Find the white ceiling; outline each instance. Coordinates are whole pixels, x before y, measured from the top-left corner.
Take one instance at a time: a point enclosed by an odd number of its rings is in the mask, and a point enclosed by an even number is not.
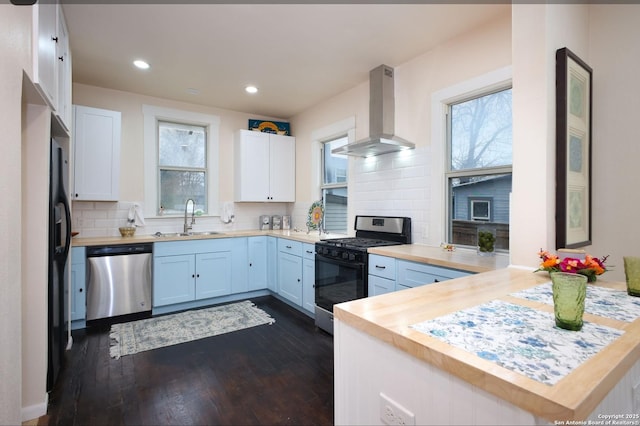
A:
[[[427,51],[444,41],[509,11],[510,5],[462,5],[428,4],[417,5],[369,4],[298,5],[218,4],[69,4],[63,5],[71,41],[74,82],[284,119],[368,80],[368,72],[382,63],[394,67]],[[141,58],[152,64],[148,71],[135,70],[131,61]],[[249,95],[244,92],[246,84],[253,84],[260,88],[259,94]],[[197,89],[199,94],[188,94],[187,89]]]

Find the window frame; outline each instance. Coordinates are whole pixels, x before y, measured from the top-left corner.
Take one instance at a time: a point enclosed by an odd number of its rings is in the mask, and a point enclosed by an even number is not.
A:
[[[512,86],[512,66],[506,66],[432,92],[431,100],[431,138],[433,142],[431,146],[431,174],[434,178],[430,182],[430,209],[426,227],[436,232],[425,232],[428,244],[438,245],[449,240],[451,201],[448,197],[448,188],[449,182],[444,173],[449,169],[448,164],[450,157],[447,135],[448,130],[447,119],[448,105],[481,95]],[[499,168],[477,169],[473,171],[478,175],[500,174],[503,170]],[[459,174],[459,171],[451,172],[451,178]],[[512,170],[507,172],[512,174]]]
[[[346,143],[349,143],[349,132],[345,132],[342,134],[333,136],[329,138],[320,141],[320,156],[321,160],[320,165],[320,195],[322,199],[323,209],[326,213],[326,202],[325,191],[333,189],[340,189],[344,188],[347,194],[347,207],[349,204],[348,202],[349,198],[349,172],[348,168],[349,164],[347,156],[347,169],[345,169],[346,175],[344,182],[326,183],[325,180],[326,171],[325,156],[325,151],[328,144],[341,139],[346,139]],[[349,215],[347,209],[346,226],[345,232],[348,232]],[[323,229],[325,228],[325,224],[323,224]]]
[[[449,100],[446,104],[447,110],[445,118],[446,122],[446,137],[445,142],[446,150],[444,178],[445,184],[445,191],[447,202],[445,206],[445,240],[447,243],[454,244],[452,240],[453,230],[453,196],[452,188],[450,181],[455,178],[474,177],[490,175],[513,175],[513,164],[489,167],[475,168],[452,170],[452,135],[450,113],[452,105],[479,98],[506,90],[512,89],[512,84],[510,80],[507,85],[507,83],[492,85],[483,90],[481,87],[468,96],[463,95]],[[484,223],[491,222],[491,212],[489,209],[489,220],[474,219],[471,209],[468,216],[469,220]],[[469,204],[471,205],[473,199],[479,200],[483,197],[469,197]]]
[[[166,121],[181,124],[195,125],[204,127],[207,135],[206,154],[206,181],[205,186],[207,205],[207,212],[204,216],[219,216],[219,139],[220,117],[211,115],[149,105],[143,105],[144,159],[144,187],[145,193],[144,212],[146,217],[161,217],[159,209],[160,173],[158,146],[158,121]],[[180,214],[171,214],[167,217],[176,217]]]

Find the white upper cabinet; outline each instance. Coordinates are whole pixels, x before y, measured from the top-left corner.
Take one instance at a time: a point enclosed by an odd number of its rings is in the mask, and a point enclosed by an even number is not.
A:
[[[235,202],[295,202],[295,141],[294,137],[244,130],[239,130],[235,136]]]
[[[74,130],[73,134],[74,146],[74,185],[73,198],[77,200],[96,201],[117,201],[119,196],[120,156],[121,128],[121,112],[74,105]]]
[[[32,75],[33,81],[43,97],[65,128],[69,131],[71,120],[71,59],[67,29],[65,19],[60,5],[52,2],[39,2],[32,6],[32,26],[33,30],[32,39],[32,52],[33,64]]]
[[[71,55],[68,32],[65,19],[62,13],[62,9],[59,5],[57,9],[58,13],[57,30],[58,38],[56,60],[58,73],[57,98],[57,104],[56,111],[63,124],[70,130],[72,121],[72,84],[71,61]]]

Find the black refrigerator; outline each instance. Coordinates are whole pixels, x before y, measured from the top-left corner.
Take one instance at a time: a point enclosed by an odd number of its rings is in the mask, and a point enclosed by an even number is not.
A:
[[[64,355],[68,340],[68,296],[69,288],[67,266],[71,240],[71,220],[67,186],[68,186],[68,155],[66,150],[52,137],[51,145],[49,208],[48,269],[48,354],[47,391],[51,391],[64,364]]]

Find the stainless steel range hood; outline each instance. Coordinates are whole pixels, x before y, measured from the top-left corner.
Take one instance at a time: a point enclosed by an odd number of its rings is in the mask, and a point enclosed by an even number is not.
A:
[[[367,157],[416,148],[413,143],[394,135],[395,106],[394,101],[394,69],[386,65],[381,65],[370,71],[370,96],[369,137],[365,139],[331,150],[333,154],[343,154],[363,157]]]

